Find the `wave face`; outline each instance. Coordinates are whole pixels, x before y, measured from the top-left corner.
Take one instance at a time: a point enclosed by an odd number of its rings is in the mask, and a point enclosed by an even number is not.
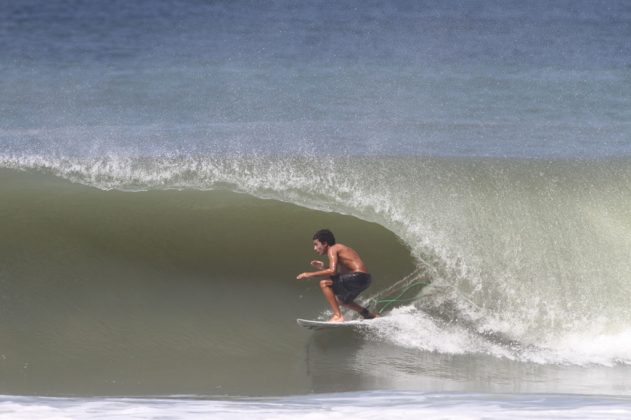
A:
[[[298,390],[309,391],[312,383],[301,368],[305,334],[294,322],[297,317],[316,318],[326,305],[316,281],[298,282],[295,275],[310,268],[308,262],[314,257],[310,238],[314,231],[327,225],[342,238],[348,237],[369,262],[374,277],[373,290],[381,290],[414,268],[408,249],[390,232],[378,225],[347,216],[310,210],[274,200],[263,200],[229,191],[157,190],[140,192],[106,191],[79,185],[46,175],[1,169],[0,174],[0,213],[3,217],[0,246],[0,281],[2,293],[0,332],[3,338],[0,388],[4,393],[119,394],[276,394]],[[283,379],[276,385],[266,383],[280,371]]]
[[[378,306],[416,282],[429,285],[386,308],[390,314],[366,333],[367,339],[403,350],[427,350],[446,355],[485,355],[507,360],[552,365],[631,365],[627,351],[631,340],[628,281],[631,222],[629,211],[631,169],[625,160],[591,161],[549,161],[494,159],[369,158],[238,156],[101,159],[14,157],[4,157],[2,167],[36,170],[43,174],[2,171],[2,210],[5,215],[2,280],[5,285],[5,329],[14,339],[16,355],[40,345],[42,349],[64,340],[79,360],[94,347],[103,346],[105,354],[133,360],[150,347],[173,351],[174,363],[184,363],[181,356],[203,350],[246,361],[256,340],[256,353],[271,360],[295,349],[294,332],[287,331],[296,316],[317,316],[325,305],[316,287],[291,281],[311,257],[309,235],[320,226],[331,226],[343,241],[358,246],[379,279],[366,297]],[[19,324],[39,331],[25,339]]]

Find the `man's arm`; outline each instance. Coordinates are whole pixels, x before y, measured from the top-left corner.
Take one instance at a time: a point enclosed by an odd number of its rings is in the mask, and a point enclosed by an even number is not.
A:
[[[337,250],[332,249],[335,247],[330,247],[327,253],[329,260],[329,267],[325,269],[313,272],[304,272],[297,276],[297,279],[302,279],[314,277],[326,276],[330,276],[334,275],[337,271]]]

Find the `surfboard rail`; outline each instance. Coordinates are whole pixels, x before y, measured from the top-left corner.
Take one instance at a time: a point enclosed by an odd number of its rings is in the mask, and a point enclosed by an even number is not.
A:
[[[339,322],[330,322],[326,321],[312,320],[302,319],[298,318],[296,323],[302,327],[307,328],[313,330],[336,329],[345,328],[356,328],[366,326],[372,320],[354,320]]]

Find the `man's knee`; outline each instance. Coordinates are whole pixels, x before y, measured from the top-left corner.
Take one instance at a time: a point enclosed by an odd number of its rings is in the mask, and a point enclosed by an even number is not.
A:
[[[331,280],[328,280],[324,279],[326,280],[321,280],[320,283],[319,282],[321,288],[331,287],[333,283]]]

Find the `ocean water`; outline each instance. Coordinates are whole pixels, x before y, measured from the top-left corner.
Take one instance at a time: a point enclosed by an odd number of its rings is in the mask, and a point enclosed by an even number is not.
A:
[[[629,418],[631,409],[631,261],[631,7],[624,1],[285,2],[117,1],[102,3],[55,0],[4,2],[0,12],[0,418],[204,417],[301,418],[339,417],[446,418]],[[295,281],[312,257],[311,234],[324,226],[360,252],[375,280],[361,300],[385,316],[358,330],[311,332],[297,326],[294,319],[327,317],[327,307],[316,281]]]

